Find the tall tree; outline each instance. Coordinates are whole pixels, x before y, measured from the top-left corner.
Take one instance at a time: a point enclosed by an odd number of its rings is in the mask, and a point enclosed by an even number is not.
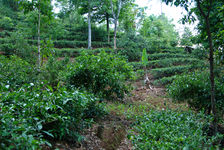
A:
[[[41,25],[41,16],[42,14],[48,16],[50,21],[52,15],[52,11],[51,0],[18,0],[19,4],[26,14],[27,13],[31,11],[37,11],[38,13],[38,26],[37,24],[38,32],[37,30],[38,34],[38,68],[40,68],[41,64],[41,54],[40,39],[41,41],[40,37],[41,33],[40,29]]]
[[[91,25],[91,0],[88,0],[88,49],[91,49],[92,47],[92,43],[91,45],[92,38]]]
[[[116,0],[115,4],[116,2],[117,4],[117,8],[115,11],[114,2],[111,0],[110,0],[112,12],[114,25],[114,49],[117,49],[116,39],[117,33],[117,26],[120,13],[121,9],[122,8],[124,4],[124,0]]]
[[[88,49],[91,49],[92,47],[92,38],[91,25],[92,13],[95,12],[98,7],[97,7],[100,3],[100,1],[96,0],[77,0],[79,1],[75,1],[75,2],[80,10],[81,15],[82,14],[86,14],[87,12],[88,28]]]
[[[171,3],[177,6],[181,6],[185,8],[189,13],[188,14],[188,19],[192,17],[192,13],[193,11],[200,12],[197,14],[201,17],[201,21],[199,18],[200,23],[205,27],[205,31],[207,36],[207,42],[209,46],[209,53],[210,71],[210,75],[211,93],[211,103],[212,111],[214,118],[213,123],[215,134],[217,131],[217,117],[216,108],[215,91],[214,72],[214,53],[213,36],[211,32],[211,24],[212,20],[211,15],[212,11],[219,11],[216,9],[214,9],[214,0],[193,0],[191,1],[196,3],[196,8],[192,9],[189,10],[189,8],[190,4],[188,0],[181,0],[183,1],[175,0],[162,0],[167,4]],[[219,2],[219,0],[216,1]]]
[[[172,47],[177,45],[178,43],[178,33],[176,32],[174,27],[176,27],[172,24],[172,20],[170,20],[164,15],[166,14],[163,14],[159,16],[151,15],[149,17],[145,17],[142,23],[141,27],[139,31],[141,35],[147,38],[151,43],[151,47],[158,50],[162,48]]]
[[[96,22],[101,23],[105,21],[106,21],[107,34],[108,40],[108,44],[110,41],[110,19],[112,18],[112,14],[110,6],[110,0],[103,0],[97,7],[97,9],[93,17],[93,18]]]

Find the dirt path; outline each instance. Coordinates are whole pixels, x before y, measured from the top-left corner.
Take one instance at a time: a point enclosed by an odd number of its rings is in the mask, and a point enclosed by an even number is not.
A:
[[[182,107],[186,109],[186,105],[175,104],[171,102],[170,98],[166,98],[166,93],[165,88],[161,87],[155,87],[151,85],[151,88],[146,88],[142,81],[136,81],[133,85],[134,88],[132,92],[132,96],[128,97],[125,104],[117,104],[109,103],[108,106],[110,109],[110,114],[92,126],[92,128],[86,130],[83,134],[85,138],[83,144],[77,144],[73,146],[63,143],[56,143],[54,148],[57,148],[61,150],[132,150],[133,148],[131,142],[127,137],[128,131],[131,127],[131,121],[127,119],[125,115],[122,114],[129,105],[146,105],[151,109],[164,109],[168,108],[174,109]]]

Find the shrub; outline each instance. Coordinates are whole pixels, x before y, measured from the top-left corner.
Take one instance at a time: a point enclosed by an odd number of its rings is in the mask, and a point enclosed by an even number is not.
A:
[[[77,57],[76,60],[75,64],[70,67],[69,68],[66,75],[66,82],[69,86],[73,85],[78,88],[84,88],[93,93],[103,98],[111,99],[113,98],[117,98],[122,99],[127,91],[128,93],[129,86],[126,85],[125,82],[128,79],[132,79],[134,76],[134,72],[132,71],[132,67],[126,63],[126,61],[119,57],[115,55],[111,54],[107,54],[107,53],[103,51],[96,55],[97,56],[86,54],[88,53],[83,53],[82,56]]]
[[[179,76],[177,76],[175,80],[173,82],[168,88],[168,92],[171,97],[175,100],[179,102],[183,102],[186,101],[189,105],[191,107],[197,110],[206,110],[209,114],[211,110],[211,106],[210,97],[211,97],[210,92],[211,87],[210,86],[209,73],[207,72],[195,72],[191,74],[186,74]],[[224,108],[224,84],[217,79],[215,79],[215,96],[217,104],[217,109],[223,112]]]
[[[205,126],[209,126],[209,119],[202,114],[195,114],[192,112],[181,112],[168,110],[162,111],[157,111],[152,110],[151,112],[145,113],[141,116],[137,116],[137,120],[133,130],[129,135],[129,139],[131,139],[135,148],[143,150],[144,149],[153,149],[157,150],[164,149],[205,149],[213,147],[212,141],[216,141],[214,137],[210,138],[207,137],[203,130]]]
[[[104,107],[102,103],[98,103],[98,99],[95,98],[87,93],[82,93],[76,90],[72,90],[68,91],[64,88],[59,88],[57,92],[53,92],[52,88],[43,84],[37,85],[32,83],[24,85],[19,89],[12,92],[8,92],[8,88],[6,85],[2,84],[0,88],[1,92],[0,99],[1,99],[0,104],[0,120],[1,125],[0,128],[0,149],[38,149],[43,143],[50,145],[50,143],[45,140],[50,138],[57,139],[65,140],[73,142],[81,139],[81,131],[85,128],[96,118],[103,116],[105,113]]]
[[[12,90],[17,88],[21,86],[26,83],[32,83],[36,81],[38,72],[37,73],[37,68],[36,68],[27,62],[21,59],[16,56],[12,56],[9,58],[3,57],[5,56],[0,56],[0,83],[4,83],[4,84],[9,86],[10,88],[8,89]]]
[[[10,40],[11,38],[12,44],[14,49],[9,54],[13,54],[18,56],[24,60],[25,60],[30,63],[35,64],[37,59],[36,55],[37,53],[37,48],[28,44],[28,40],[27,40],[25,35],[19,32],[13,32],[11,35]]]
[[[2,17],[4,18],[0,18],[0,28],[8,30],[12,30],[14,25],[13,22],[13,20],[9,17]]]
[[[7,56],[11,55],[15,53],[15,45],[14,45],[11,43],[4,43],[6,44],[1,44],[0,47],[0,51],[4,53],[3,54]]]
[[[67,56],[65,59],[61,60],[56,60],[58,59],[52,56],[50,57],[49,57],[47,61],[41,69],[42,69],[41,72],[41,76],[44,80],[48,82],[48,83],[51,87],[56,88],[57,84],[58,85],[60,81],[59,75],[61,71],[62,72],[66,70],[66,66],[67,66],[69,62],[69,58]]]

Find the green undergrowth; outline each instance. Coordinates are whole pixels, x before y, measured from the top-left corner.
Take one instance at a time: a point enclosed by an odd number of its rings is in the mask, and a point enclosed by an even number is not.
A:
[[[166,149],[190,149],[194,150],[203,149],[215,149],[219,146],[214,146],[212,142],[217,142],[221,138],[220,134],[215,137],[208,137],[206,134],[207,131],[204,129],[210,124],[207,122],[211,122],[211,118],[208,117],[201,113],[196,114],[190,111],[175,111],[167,109],[168,110],[157,111],[159,110],[151,110],[148,112],[144,112],[142,116],[137,116],[132,130],[130,130],[128,137],[132,142],[135,148],[140,150],[145,149],[153,149],[157,150]]]
[[[31,83],[29,84],[25,84],[21,87],[13,91],[9,91],[9,85],[1,84],[0,93],[1,91],[0,98],[0,125],[1,123],[0,130],[1,133],[0,138],[0,149],[40,149],[41,145],[44,144],[51,145],[47,139],[58,139],[73,142],[82,140],[81,131],[86,128],[92,123],[93,123],[94,119],[104,115],[105,113],[103,103],[98,103],[99,99],[96,99],[93,95],[75,90],[68,90],[64,88],[58,88],[56,92],[49,86],[42,84]]]
[[[213,142],[217,142],[221,139],[222,135],[218,135],[215,137],[208,137],[206,133],[207,133],[207,128],[212,119],[211,117],[207,116],[202,113],[196,113],[189,110],[172,110],[168,108],[160,110],[161,109],[152,109],[151,104],[149,103],[140,104],[136,103],[127,104],[115,103],[107,104],[107,108],[111,113],[115,113],[119,116],[124,116],[132,122],[131,127],[129,131],[128,137],[131,141],[134,147],[139,150],[146,149],[154,149],[158,150],[163,149],[194,149],[192,150],[211,148],[216,148],[213,146]]]
[[[209,71],[194,71],[196,72],[181,75],[176,77],[172,84],[168,86],[168,92],[171,97],[177,102],[187,102],[191,108],[192,108],[199,111],[204,109],[205,110],[206,110],[208,114],[211,112],[211,99],[210,101],[211,95],[210,93],[211,89],[209,75]],[[216,77],[215,80],[215,91],[216,103],[216,111],[220,113],[221,117],[224,113],[224,90],[223,81],[219,78]]]

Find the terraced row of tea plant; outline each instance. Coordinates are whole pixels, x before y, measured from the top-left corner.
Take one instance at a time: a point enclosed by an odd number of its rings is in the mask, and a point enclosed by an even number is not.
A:
[[[154,86],[155,85],[166,85],[170,83],[175,79],[176,75],[179,75],[187,72],[191,72],[195,70],[202,69],[206,69],[207,65],[205,61],[198,58],[193,54],[188,54],[190,53],[185,52],[183,48],[174,48],[172,49],[166,49],[152,54],[148,54],[149,56],[149,61],[147,65],[147,69],[148,73],[150,73],[152,77]],[[136,72],[141,73],[143,76],[143,66],[141,62],[130,62],[133,66]]]

